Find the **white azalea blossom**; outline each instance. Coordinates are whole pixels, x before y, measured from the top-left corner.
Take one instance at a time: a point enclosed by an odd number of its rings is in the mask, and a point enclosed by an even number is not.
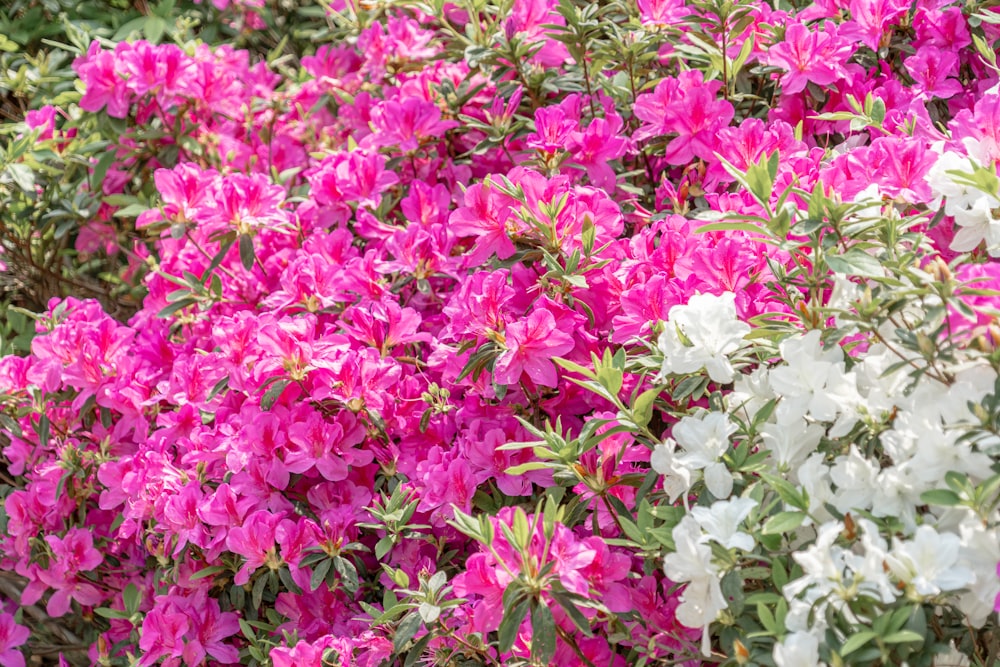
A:
[[[941,619],[962,618],[963,627],[981,628],[994,620],[1000,594],[1000,513],[974,488],[992,479],[1000,451],[1000,437],[984,424],[997,410],[998,377],[985,350],[947,340],[950,293],[941,287],[949,272],[924,263],[893,276],[901,287],[868,281],[857,275],[829,275],[822,313],[838,332],[821,334],[814,320],[806,331],[746,338],[747,327],[736,316],[733,295],[701,296],[672,309],[657,351],[646,363],[654,380],[674,389],[686,374],[705,376],[724,386],[674,406],[663,443],[655,447],[649,460],[671,502],[682,499],[683,508],[671,508],[676,552],[664,554],[664,569],[672,581],[686,584],[676,616],[686,626],[704,628],[703,639],[726,602],[720,588],[727,575],[782,563],[781,614],[771,604],[776,641],[770,651],[777,667],[822,665],[821,656],[838,654],[851,637],[872,628],[877,620],[916,605]],[[1000,256],[1000,198],[963,182],[952,171],[975,175],[976,160],[992,153],[966,137],[968,156],[943,151],[927,178],[939,202],[956,221],[955,251],[985,246],[991,255]],[[848,226],[872,220],[890,223],[906,213],[881,199],[874,185],[854,197],[862,207],[845,220]],[[932,664],[951,667],[970,664],[956,649],[928,633],[923,649],[937,653]],[[865,322],[867,304],[893,288],[915,296],[894,302],[892,316]],[[877,642],[871,641],[843,659],[849,665],[865,664]],[[723,559],[719,548],[739,551],[739,558]],[[726,624],[740,623],[739,611]]]
[[[781,469],[793,471],[815,450],[826,431],[821,425],[808,422],[802,418],[784,424],[766,423],[761,428],[761,434],[765,447],[772,452],[774,461]]]
[[[727,605],[721,589],[719,568],[712,561],[711,547],[704,544],[702,530],[694,518],[686,516],[673,529],[672,536],[676,546],[675,552],[668,554],[664,560],[664,572],[671,581],[688,584],[681,595],[681,602],[676,611],[677,620],[686,627],[703,629],[702,653],[706,656],[711,656],[708,627]]]
[[[721,461],[722,456],[731,448],[730,437],[736,430],[736,425],[730,421],[725,413],[715,412],[707,412],[698,417],[684,417],[674,427],[672,432],[675,442],[683,450],[680,454],[672,453],[669,464],[666,464],[667,447],[656,449],[657,462],[667,470],[664,474],[671,474],[681,479],[692,480],[696,471],[703,471],[704,478],[710,492],[717,498],[726,498],[732,493],[733,477],[726,464]]]
[[[958,228],[950,246],[952,250],[959,252],[970,252],[985,241],[987,252],[994,257],[1000,256],[1000,217],[996,213],[1000,203],[996,192],[985,192],[957,178],[956,172],[970,176],[974,174],[978,164],[989,164],[993,161],[985,155],[979,155],[978,144],[971,143],[966,146],[970,153],[969,158],[953,152],[943,152],[928,172],[926,179],[936,197],[944,199],[944,213],[953,217]]]
[[[791,337],[782,342],[779,348],[784,363],[770,371],[770,384],[781,398],[776,411],[778,423],[787,423],[807,416],[816,420],[837,422],[831,434],[835,436],[848,432],[857,419],[855,408],[863,400],[858,392],[855,373],[846,371],[841,348],[835,346],[824,349],[820,344],[820,332],[815,330],[803,336]]]
[[[976,627],[981,627],[993,612],[995,603],[1000,593],[1000,578],[997,574],[997,565],[1000,561],[1000,528],[984,529],[981,520],[966,512],[964,519],[958,529],[961,542],[958,564],[972,572],[976,580],[968,586],[968,591],[960,596],[958,607],[968,616],[971,623]]]
[[[777,667],[818,667],[826,664],[819,660],[819,639],[813,634],[806,632],[794,632],[783,638],[781,642],[775,644],[773,654],[774,661]]]
[[[962,589],[974,581],[975,575],[970,569],[959,564],[961,539],[952,533],[940,533],[931,526],[923,525],[917,529],[914,539],[905,541],[893,537],[893,547],[886,559],[887,565],[900,580],[912,586],[919,596],[935,596],[945,591],[954,591]]]
[[[710,507],[696,507],[691,510],[691,514],[705,533],[702,541],[714,541],[729,549],[734,548],[746,551],[752,551],[755,543],[753,537],[749,534],[740,530],[741,524],[758,504],[755,500],[747,498],[738,498],[733,500],[717,501]]]
[[[947,653],[935,656],[933,664],[933,667],[969,667],[971,664],[970,658],[957,649],[953,641]]]
[[[664,357],[662,375],[691,373],[704,369],[713,382],[728,383],[733,382],[735,371],[728,356],[739,349],[751,327],[737,318],[734,293],[726,292],[720,296],[703,294],[693,296],[686,305],[677,305],[670,309],[666,326],[658,341],[658,346]]]

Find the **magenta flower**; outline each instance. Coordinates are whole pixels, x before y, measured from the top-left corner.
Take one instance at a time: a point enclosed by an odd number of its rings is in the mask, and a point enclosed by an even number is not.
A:
[[[874,51],[878,51],[885,33],[909,8],[911,3],[906,0],[850,0],[850,11],[853,19],[861,29],[862,42]]]
[[[13,614],[3,613],[0,616],[0,665],[7,667],[25,667],[25,659],[18,647],[26,643],[30,635],[29,628],[16,624]]]
[[[449,224],[452,232],[459,237],[476,236],[475,246],[468,260],[471,264],[478,264],[495,253],[500,259],[507,259],[515,253],[516,249],[508,233],[508,228],[517,229],[517,223],[512,214],[513,199],[496,192],[486,184],[477,183],[466,190],[464,197],[464,206],[458,208],[450,215]]]
[[[539,108],[535,113],[535,122],[536,132],[526,136],[525,141],[529,147],[548,153],[552,153],[566,148],[571,133],[578,129],[580,121],[580,107],[581,103],[579,95],[571,95],[558,105]]]
[[[494,382],[503,385],[513,385],[518,383],[524,372],[532,381],[539,385],[554,387],[558,384],[556,369],[551,359],[566,354],[574,348],[575,342],[570,334],[557,328],[555,318],[549,310],[539,308],[532,312],[526,320],[510,323],[505,332],[505,342],[506,350],[497,358],[494,368]]]
[[[267,564],[276,566],[279,562],[276,552],[276,530],[284,515],[261,510],[249,515],[242,526],[233,527],[229,532],[226,543],[228,550],[245,558],[245,563],[233,578],[235,584],[242,585],[248,582],[252,573],[261,566]]]
[[[398,146],[402,152],[415,152],[423,141],[441,138],[446,131],[458,125],[456,121],[446,121],[441,119],[441,109],[435,104],[416,97],[408,97],[401,101],[388,100],[375,107],[372,112],[372,123],[376,130],[375,141],[377,146]]]
[[[822,30],[799,23],[792,23],[786,28],[784,41],[770,47],[766,55],[767,63],[786,70],[780,81],[784,93],[789,94],[803,91],[810,82],[825,87],[848,75],[844,65],[855,48],[849,40],[839,35],[834,24],[828,22]]]
[[[115,69],[116,59],[114,54],[103,50],[98,42],[94,40],[89,47],[86,55],[78,57],[73,64],[73,68],[86,86],[86,91],[80,101],[80,108],[86,111],[97,112],[106,106],[108,115],[117,118],[126,118],[131,106],[131,97],[124,79]]]
[[[734,115],[734,109],[728,101],[716,99],[722,84],[718,81],[705,81],[702,73],[696,70],[681,73],[677,78],[667,78],[660,82],[652,92],[640,95],[635,104],[634,114],[643,121],[643,126],[632,136],[636,139],[677,135],[667,146],[665,157],[669,164],[686,164],[696,157],[708,160],[713,160],[719,131],[728,125]]]
[[[924,46],[914,55],[905,60],[904,65],[920,91],[922,96],[947,99],[959,94],[964,90],[957,78],[959,71],[959,59],[956,53],[931,46]]]
[[[177,612],[173,605],[156,605],[144,618],[142,626],[142,634],[139,645],[144,654],[138,663],[140,667],[147,667],[155,663],[161,658],[168,658],[161,664],[180,667],[181,662],[179,658],[184,654],[185,640],[191,630],[189,618],[185,614]]]
[[[48,569],[38,569],[38,580],[55,591],[47,604],[47,612],[50,616],[59,617],[68,612],[73,600],[88,606],[96,604],[102,600],[103,596],[99,589],[87,580],[78,577],[79,573],[95,570],[103,561],[105,557],[93,546],[93,538],[90,531],[79,528],[71,528],[62,539],[52,534],[45,537],[53,556]]]

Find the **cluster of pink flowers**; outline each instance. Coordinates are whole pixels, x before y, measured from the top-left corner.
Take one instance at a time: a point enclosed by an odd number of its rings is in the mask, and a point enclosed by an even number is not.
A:
[[[560,633],[577,637],[576,648],[559,638],[553,665],[626,664],[610,637],[613,614],[627,616],[632,640],[660,657],[681,656],[701,635],[676,620],[677,587],[616,540],[623,536],[594,480],[631,508],[637,487],[622,480],[649,472],[649,449],[626,438],[609,438],[581,460],[576,488],[588,518],[531,536],[527,561],[504,537],[512,509],[491,516],[497,538],[489,552],[454,528],[454,509],[476,514],[561,484],[548,469],[509,474],[512,467],[537,461],[531,449],[498,449],[532,438],[519,418],[556,421],[577,432],[591,419],[616,420],[606,401],[570,381],[555,359],[589,365],[593,356],[650,340],[669,311],[697,294],[733,292],[741,321],[784,308],[769,287],[774,267],[805,261],[761,244],[753,231],[697,232],[690,208],[758,215],[762,206],[732,176],[776,153],[775,187],[834,190],[845,200],[930,204],[939,194],[927,178],[943,150],[1000,160],[1000,96],[997,73],[973,50],[966,16],[955,2],[825,1],[794,14],[755,4],[749,29],[725,47],[765,70],[777,93],[765,111],[736,102],[727,82],[671,64],[669,45],[661,55],[661,79],[625,106],[604,92],[532,95],[511,75],[499,85],[465,61],[444,59],[443,28],[434,17],[394,7],[349,43],[326,45],[302,60],[298,79],[289,80],[233,48],[123,42],[110,51],[96,43],[73,64],[84,88],[79,109],[164,129],[154,140],[126,133],[102,187],[106,196],[131,192],[130,168],[145,160],[159,194],[135,224],[151,241],[129,251],[148,291],[142,309],[126,323],[114,321],[95,301],[58,300],[40,320],[30,357],[0,359],[0,392],[26,408],[2,454],[19,486],[5,497],[7,532],[0,540],[0,566],[27,581],[20,605],[42,601],[53,618],[78,608],[123,610],[129,584],[142,593],[138,618],[113,618],[90,654],[95,662],[141,652],[140,665],[238,664],[256,647],[239,620],[267,620],[273,611],[271,665],[319,665],[332,654],[345,665],[377,666],[393,652],[391,624],[372,626],[365,618],[394,584],[380,566],[403,571],[413,583],[445,570],[462,602],[448,618],[456,637],[497,631],[511,577],[546,567],[562,590],[596,605],[585,613],[597,632],[586,638],[549,597]],[[516,0],[504,30],[536,47],[525,67],[559,69],[574,62],[555,35],[561,22],[554,0]],[[375,557],[387,529],[372,527],[371,505],[390,487],[415,498],[423,537],[399,538]],[[975,316],[953,312],[952,328],[997,342],[997,298],[976,293],[966,299]],[[681,1],[640,1],[641,23],[661,27],[699,10]],[[0,612],[0,663],[20,666],[27,630]],[[42,141],[62,142],[60,114],[50,107],[27,119]],[[854,127],[842,115],[867,98],[882,108],[878,131]],[[493,655],[500,663],[531,653],[531,622],[526,618],[508,655]],[[931,232],[943,255],[951,254],[956,224],[950,214]],[[960,277],[996,286],[996,263],[967,266]],[[879,60],[880,51],[904,33],[909,41],[902,64]],[[115,234],[100,236],[115,206],[106,203],[88,232],[114,249]],[[526,128],[481,151],[487,129],[513,125]],[[317,553],[341,567],[317,583]],[[443,92],[464,82],[472,89],[458,104]],[[1000,37],[1000,23],[982,23],[992,41]],[[629,180],[649,190],[646,205]]]

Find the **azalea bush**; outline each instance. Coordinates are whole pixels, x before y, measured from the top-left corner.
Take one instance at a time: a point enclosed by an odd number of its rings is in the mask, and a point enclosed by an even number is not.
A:
[[[0,374],[0,663],[127,666],[634,665],[993,665],[1000,657],[1000,175],[1000,13],[983,3],[836,0],[803,4],[706,0],[305,3],[246,0],[116,8],[82,17],[57,2],[14,6],[9,23],[39,11],[56,25],[3,38],[4,90],[11,109],[0,136],[0,257],[4,265]]]

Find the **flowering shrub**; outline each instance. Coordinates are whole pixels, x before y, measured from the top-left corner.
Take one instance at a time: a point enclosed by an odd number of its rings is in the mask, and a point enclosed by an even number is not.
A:
[[[976,3],[827,1],[804,6],[725,0],[610,2],[323,3],[311,41],[260,51],[276,27],[301,40],[277,4],[248,1],[159,8],[110,34],[71,32],[72,81],[8,128],[2,156],[0,249],[54,282],[44,310],[9,309],[1,362],[3,470],[0,563],[0,664],[20,665],[46,650],[37,633],[67,617],[80,619],[57,650],[63,663],[113,665],[771,665],[993,665],[1000,657],[995,608],[1000,590],[1000,77],[1000,13]]]

